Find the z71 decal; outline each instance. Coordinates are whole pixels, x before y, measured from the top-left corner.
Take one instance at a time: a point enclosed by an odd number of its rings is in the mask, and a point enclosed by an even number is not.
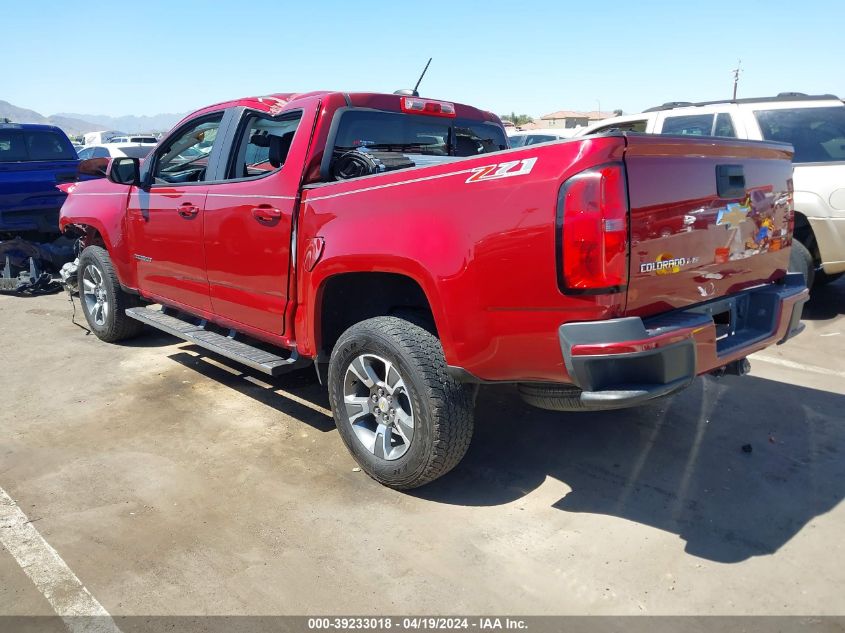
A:
[[[467,183],[525,175],[529,174],[537,161],[536,157],[500,163],[476,168],[472,169],[473,174],[465,181]]]

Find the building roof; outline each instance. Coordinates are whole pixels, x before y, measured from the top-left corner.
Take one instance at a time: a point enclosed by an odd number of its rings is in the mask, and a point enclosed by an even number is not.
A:
[[[545,115],[540,118],[543,120],[550,120],[570,118],[587,118],[588,120],[595,121],[613,117],[613,113],[594,111],[587,112],[562,110]]]

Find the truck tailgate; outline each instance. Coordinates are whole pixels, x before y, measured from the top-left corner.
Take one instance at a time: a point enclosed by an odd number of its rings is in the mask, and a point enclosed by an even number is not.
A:
[[[626,310],[629,315],[647,316],[709,300],[784,277],[788,265],[792,215],[792,149],[790,145],[728,139],[633,135],[626,135],[625,163],[627,175],[630,212],[630,273]]]

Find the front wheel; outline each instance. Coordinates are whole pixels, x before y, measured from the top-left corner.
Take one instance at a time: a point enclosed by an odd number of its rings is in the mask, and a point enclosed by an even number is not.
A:
[[[77,273],[79,294],[84,315],[92,332],[100,339],[107,342],[115,342],[136,336],[143,330],[143,324],[125,314],[126,309],[140,305],[139,298],[122,290],[108,253],[104,248],[97,246],[87,246],[80,255]]]
[[[473,399],[471,389],[449,377],[441,343],[433,334],[414,324],[396,317],[376,317],[351,326],[337,341],[330,358],[328,383],[333,414],[342,439],[362,469],[381,484],[398,489],[410,489],[426,484],[443,475],[457,465],[467,451],[473,431]]]

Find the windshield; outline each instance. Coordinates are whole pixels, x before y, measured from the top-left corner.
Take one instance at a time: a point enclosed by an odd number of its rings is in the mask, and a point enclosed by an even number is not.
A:
[[[763,139],[791,143],[795,150],[794,163],[804,163],[845,161],[845,106],[841,107],[820,107],[755,111],[755,115],[760,126]]]

